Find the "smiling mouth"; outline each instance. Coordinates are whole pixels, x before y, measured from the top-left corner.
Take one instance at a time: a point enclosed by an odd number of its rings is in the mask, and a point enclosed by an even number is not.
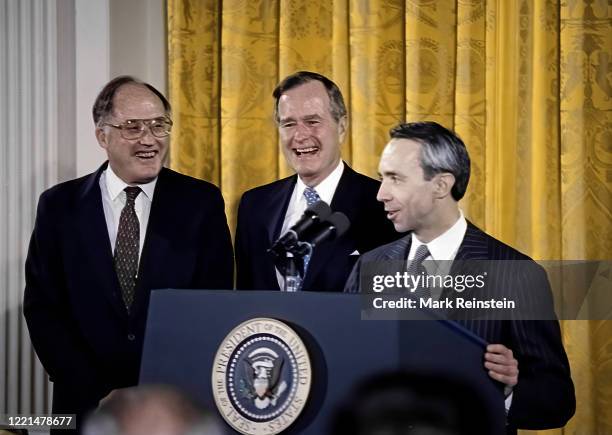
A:
[[[293,151],[298,157],[305,156],[310,156],[314,155],[319,151],[319,147],[307,147],[309,148],[293,149]]]
[[[140,152],[136,152],[135,155],[138,158],[144,160],[148,160],[153,158],[159,153],[156,151],[142,151]]]

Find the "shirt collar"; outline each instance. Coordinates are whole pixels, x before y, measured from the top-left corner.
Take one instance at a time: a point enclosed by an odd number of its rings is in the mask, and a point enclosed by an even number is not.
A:
[[[330,205],[336,189],[344,170],[344,163],[341,159],[336,168],[322,181],[316,186],[314,188],[321,199]],[[307,187],[298,175],[297,179],[296,192],[299,199],[303,198],[304,191]]]
[[[453,260],[464,238],[467,228],[467,222],[461,210],[460,210],[460,216],[456,222],[445,232],[428,243],[427,242],[427,247],[430,253],[432,259],[437,261],[442,260]],[[415,235],[413,231],[411,238],[412,238],[411,252],[416,252],[416,248],[423,244]]]
[[[117,200],[117,198],[125,188],[129,186],[129,185],[116,175],[109,164],[104,172],[105,172],[105,177],[106,185],[111,201]],[[158,177],[147,183],[136,185],[140,188],[150,201],[152,201],[155,188]]]

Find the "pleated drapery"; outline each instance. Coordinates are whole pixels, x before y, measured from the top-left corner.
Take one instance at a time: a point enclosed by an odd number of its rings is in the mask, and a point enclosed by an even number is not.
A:
[[[299,70],[317,71],[333,79],[341,87],[349,109],[349,135],[343,147],[343,157],[358,171],[374,176],[390,127],[402,121],[434,120],[458,132],[467,144],[473,163],[469,191],[460,205],[469,219],[489,233],[537,259],[611,259],[612,255],[612,10],[607,0],[354,0],[168,0],[169,82],[175,127],[172,140],[171,166],[178,171],[211,181],[223,189],[230,225],[234,225],[238,199],[245,190],[291,174],[278,147],[278,138],[272,118],[272,89],[282,77]],[[612,321],[565,321],[561,323],[577,389],[578,408],[575,417],[561,433],[612,433]]]

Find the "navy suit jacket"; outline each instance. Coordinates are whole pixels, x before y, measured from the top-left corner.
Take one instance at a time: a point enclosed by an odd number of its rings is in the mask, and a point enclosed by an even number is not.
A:
[[[516,429],[546,429],[564,426],[575,412],[575,394],[568,359],[563,346],[558,321],[554,320],[479,320],[467,317],[464,312],[449,313],[449,317],[491,343],[501,343],[511,349],[518,362],[519,373],[518,384],[514,387],[511,406],[508,416],[509,434]],[[505,263],[496,263],[496,269],[502,280],[510,280],[504,287],[516,292],[515,299],[529,298],[528,289],[539,287],[545,299],[549,299],[549,309],[553,310],[549,284],[544,270],[528,257],[483,232],[468,221],[468,228],[454,260],[503,260]],[[411,234],[403,238],[364,254],[355,267],[345,287],[345,292],[360,292],[359,274],[362,262],[393,261],[395,266],[407,258],[411,243]],[[528,261],[534,267],[521,267],[521,273],[515,275],[512,263]],[[551,310],[546,319],[556,318]]]
[[[338,239],[331,242],[325,242],[315,248],[309,263],[308,270],[302,289],[320,291],[341,291],[359,255],[351,255],[356,251],[363,253],[376,247],[396,239],[400,236],[386,218],[383,205],[375,200],[380,182],[353,171],[346,163],[330,206],[333,211],[345,213],[351,223],[349,230]],[[297,174],[293,176],[247,191],[242,197],[239,205],[235,243],[237,268],[237,289],[271,290],[279,289],[273,258],[266,251],[280,235],[290,199],[297,181]]]
[[[26,262],[26,284],[24,298],[24,313],[35,350],[54,384],[53,412],[81,414],[96,406],[99,400],[113,389],[137,384],[150,290],[160,288],[190,288],[231,289],[233,280],[233,256],[230,236],[224,211],[224,204],[219,189],[209,183],[186,176],[165,168],[159,174],[151,207],[145,240],[141,255],[134,301],[129,316],[123,304],[120,289],[113,263],[113,256],[103,209],[99,178],[107,163],[97,171],[87,176],[60,184],[44,192],[40,197],[35,225]]]

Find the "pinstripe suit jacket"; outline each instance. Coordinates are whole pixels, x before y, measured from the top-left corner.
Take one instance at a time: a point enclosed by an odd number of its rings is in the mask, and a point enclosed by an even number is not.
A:
[[[511,431],[515,429],[546,429],[564,426],[575,412],[575,395],[568,360],[562,344],[559,323],[555,320],[475,320],[451,315],[451,318],[489,342],[503,344],[512,350],[519,364],[519,380],[513,391],[513,398],[508,417],[508,424]],[[468,227],[463,241],[458,250],[455,260],[509,260],[507,265],[516,260],[525,260],[532,262],[530,258],[490,236],[468,222]],[[363,255],[355,266],[345,286],[345,292],[359,292],[359,278],[361,263],[373,261],[394,261],[406,259],[411,246],[411,234],[399,240],[375,249]],[[533,289],[534,282],[538,283],[546,297],[550,300],[549,306],[552,311],[552,298],[550,298],[550,287],[544,270],[533,262],[533,267],[527,268],[529,276],[504,271],[504,266],[499,267],[504,280],[509,281],[507,288],[514,288],[518,298],[525,293],[525,286],[528,282]],[[554,318],[554,314],[551,310],[550,318]]]

